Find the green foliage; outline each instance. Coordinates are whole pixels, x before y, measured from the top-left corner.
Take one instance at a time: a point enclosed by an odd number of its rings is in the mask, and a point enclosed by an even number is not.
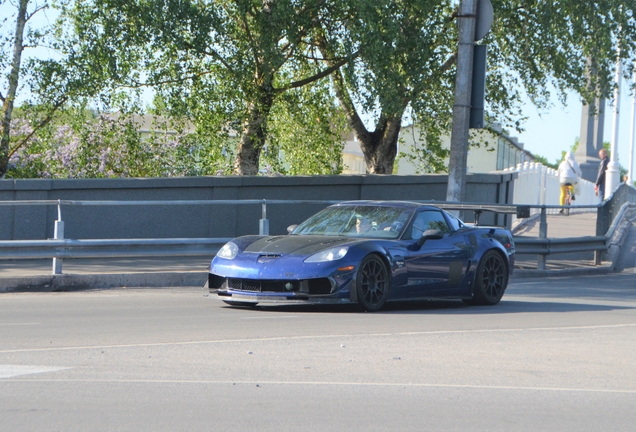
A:
[[[534,154],[534,156],[535,160],[545,166],[556,170],[558,167],[560,161],[555,161],[554,163],[550,163],[546,157],[540,155]]]
[[[17,151],[11,159],[7,176],[13,178],[94,178],[117,177],[161,177],[215,174],[226,170],[232,156],[220,155],[212,162],[206,158],[218,148],[217,143],[212,144],[199,134],[185,130],[178,125],[156,117],[150,122],[142,117],[101,114],[76,109],[63,112],[58,120],[37,131],[30,145]],[[31,127],[27,118],[18,118],[16,122],[15,133],[31,133]],[[144,124],[149,128],[147,132],[140,132]]]
[[[541,109],[547,107],[552,96],[549,89],[556,88],[558,98],[564,102],[568,91],[575,90],[587,101],[600,94],[609,94],[618,45],[623,59],[633,59],[636,46],[636,22],[633,18],[636,2],[632,0],[604,0],[600,2],[582,2],[576,0],[543,1],[507,0],[492,0],[495,18],[491,32],[482,42],[488,45],[487,100],[487,117],[517,131],[524,130],[521,103],[526,94]],[[440,133],[450,133],[450,120],[453,103],[454,75],[453,57],[457,44],[453,10],[457,3],[440,0],[421,2],[410,1],[376,2],[359,0],[354,23],[346,27],[348,37],[338,44],[329,39],[332,53],[347,48],[360,51],[358,60],[346,67],[346,88],[350,93],[350,102],[343,98],[343,105],[349,112],[351,128],[360,130],[359,137],[373,136],[355,124],[355,118],[377,113],[376,130],[382,133],[380,120],[404,115],[400,108],[410,105],[421,122],[425,136],[432,137]],[[369,139],[368,147],[373,147],[373,140]],[[423,158],[430,152],[420,152]]]
[[[451,20],[453,1],[385,0],[351,0],[344,2],[351,17],[339,29],[325,28],[320,44],[323,55],[328,59],[358,55],[334,79],[336,93],[347,116],[350,127],[359,139],[370,172],[390,173],[397,153],[398,134],[403,117],[410,107],[416,115],[417,122],[427,139],[427,143],[422,142],[417,152],[425,158],[433,157],[422,162],[423,170],[436,165],[443,156],[436,147],[439,138],[449,124],[452,106],[452,70],[447,63],[454,51],[455,28]],[[363,124],[361,118],[371,118]]]
[[[274,172],[293,174],[340,173],[343,119],[356,132],[371,172],[392,172],[401,122],[410,117],[427,139],[417,144],[413,161],[421,172],[446,170],[443,161],[449,153],[441,147],[441,136],[449,134],[452,116],[457,40],[455,0],[301,0],[297,1],[217,0],[64,0],[59,3],[63,18],[55,30],[55,39],[49,41],[59,58],[27,62],[23,69],[32,97],[23,107],[30,133],[12,133],[11,151],[33,161],[30,168],[20,164],[24,176],[56,170],[58,176],[73,176],[82,170],[59,161],[67,142],[77,142],[76,162],[86,164],[84,175],[181,175],[254,173],[267,164]],[[587,98],[610,93],[617,45],[624,60],[636,56],[636,0],[556,1],[492,0],[496,18],[491,32],[482,43],[488,43],[487,118],[518,130],[524,126],[519,104],[525,92],[540,108],[548,105],[553,87],[562,101],[571,88]],[[142,138],[133,124],[124,122],[133,113],[143,113],[143,91],[150,86],[155,96],[150,111],[171,123]],[[102,111],[119,111],[122,117],[113,124],[94,119],[51,116],[59,108],[82,110],[86,106]],[[11,50],[2,45],[0,64],[5,70]],[[325,75],[343,65],[332,77],[333,88],[329,90]],[[53,151],[51,164],[35,157]],[[341,113],[332,105],[334,95],[340,99]],[[41,41],[42,34],[31,31],[32,41]],[[174,145],[165,132],[176,131]],[[63,123],[71,129],[60,136]],[[33,148],[20,148],[27,139]],[[123,159],[120,163],[112,161],[113,154]]]
[[[342,153],[344,146],[343,136],[346,132],[346,124],[343,114],[335,105],[329,90],[328,80],[324,80],[317,85],[287,92],[273,108],[270,121],[270,133],[264,159],[277,172],[293,175],[338,174],[342,172]]]
[[[534,103],[540,107],[546,107],[551,97],[549,83],[557,90],[557,96],[565,102],[567,90],[575,90],[589,101],[600,94],[609,94],[613,84],[617,47],[621,47],[620,54],[623,59],[633,59],[636,46],[636,22],[633,18],[636,2],[632,0],[606,0],[591,2],[582,2],[578,0],[542,1],[528,2],[524,0],[492,0],[495,18],[491,34],[483,41],[489,44],[489,70],[495,68],[508,83],[505,88],[513,92],[511,100],[518,100],[518,89],[523,88]],[[497,97],[496,104],[505,104],[505,100]]]
[[[190,119],[199,131],[209,137],[215,134],[228,135],[232,130],[240,134],[236,150],[235,172],[242,174],[256,173],[260,154],[269,136],[268,117],[277,99],[288,90],[308,84],[320,76],[315,69],[305,68],[312,38],[311,30],[326,12],[324,2],[320,0],[269,2],[250,0],[227,1],[157,0],[93,0],[70,2],[65,12],[69,34],[67,45],[69,50],[80,52],[92,71],[104,77],[104,81],[110,88],[131,88],[152,87],[161,99],[163,110],[175,116]]]

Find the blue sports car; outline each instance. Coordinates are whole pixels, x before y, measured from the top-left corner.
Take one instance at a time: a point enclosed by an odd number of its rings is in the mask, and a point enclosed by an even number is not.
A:
[[[467,225],[449,213],[437,207],[410,202],[372,201],[351,201],[330,206],[298,225],[289,226],[289,235],[267,236],[250,235],[237,238],[224,245],[211,262],[208,280],[209,290],[229,305],[252,306],[259,304],[357,304],[364,311],[378,311],[389,301],[436,299],[460,299],[469,304],[496,305],[504,294],[513,267],[515,249],[511,233],[505,228]]]

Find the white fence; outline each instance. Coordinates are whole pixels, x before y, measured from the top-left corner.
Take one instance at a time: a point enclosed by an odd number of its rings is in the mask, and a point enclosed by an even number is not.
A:
[[[515,167],[508,168],[504,171],[518,173],[518,177],[514,182],[514,193],[513,204],[519,204],[560,206],[560,184],[558,175],[556,170],[546,167],[540,163],[536,162],[526,162],[523,164],[519,164]],[[600,197],[596,196],[594,188],[594,183],[580,178],[578,183],[575,187],[575,201],[572,205],[595,205],[601,202]],[[583,209],[572,208],[570,212],[587,212],[591,211],[589,208]],[[558,212],[559,208],[550,208],[546,210],[548,214],[553,214]],[[536,208],[531,208],[531,216],[540,213],[540,209]],[[513,226],[517,225],[517,220],[513,216]]]

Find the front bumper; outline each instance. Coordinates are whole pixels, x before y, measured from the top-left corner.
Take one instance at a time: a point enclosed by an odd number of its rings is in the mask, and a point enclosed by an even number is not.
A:
[[[218,299],[223,301],[235,303],[243,303],[247,305],[263,304],[278,305],[297,305],[301,304],[310,305],[324,305],[347,304],[352,304],[351,297],[317,296],[312,296],[288,294],[284,295],[274,295],[268,294],[264,295],[254,294],[248,294],[240,292],[235,292],[223,290],[217,290],[216,294]]]
[[[281,280],[229,278],[210,273],[207,284],[210,294],[215,294],[219,299],[229,302],[251,304],[261,303],[280,304],[343,304],[352,303],[350,288],[353,282],[351,273],[340,275],[345,277],[334,277],[294,280]]]

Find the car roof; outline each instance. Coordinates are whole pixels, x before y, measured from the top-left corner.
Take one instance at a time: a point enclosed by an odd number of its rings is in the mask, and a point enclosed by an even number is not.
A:
[[[334,206],[380,206],[397,208],[412,209],[421,209],[440,210],[440,208],[432,205],[425,204],[409,201],[397,201],[375,200],[357,200],[353,201],[349,201],[343,202],[333,205]]]

